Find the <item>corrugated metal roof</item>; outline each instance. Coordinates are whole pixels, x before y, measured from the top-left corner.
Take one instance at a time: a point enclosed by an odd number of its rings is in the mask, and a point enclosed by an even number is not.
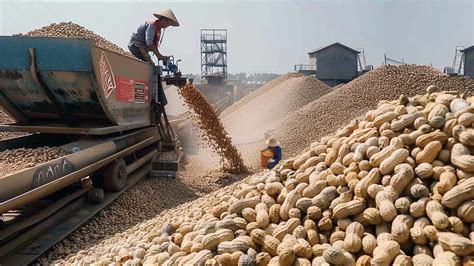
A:
[[[462,52],[466,52],[471,50],[474,49],[474,45],[470,46],[460,51]]]
[[[308,53],[309,54],[313,54],[321,51],[322,50],[326,49],[330,47],[335,46],[337,45],[349,50],[350,50],[356,53],[360,53],[360,52],[347,46],[342,44],[338,42],[335,42],[335,43],[325,46],[320,47]]]

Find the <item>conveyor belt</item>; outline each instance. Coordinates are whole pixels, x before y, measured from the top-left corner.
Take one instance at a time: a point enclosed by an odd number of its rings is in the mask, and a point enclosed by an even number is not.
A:
[[[124,190],[118,192],[105,194],[104,201],[100,204],[92,204],[85,201],[83,197],[76,198],[69,202],[62,208],[58,212],[37,224],[26,232],[6,244],[2,244],[0,248],[0,265],[25,265],[33,262],[57,243],[62,240],[84,223],[110,204],[123,193],[143,178],[149,174],[151,168],[151,164],[145,164],[132,173],[128,178],[128,183]]]

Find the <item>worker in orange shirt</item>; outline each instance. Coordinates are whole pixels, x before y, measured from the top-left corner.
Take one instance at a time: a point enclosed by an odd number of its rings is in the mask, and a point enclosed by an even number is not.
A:
[[[273,168],[279,163],[282,158],[282,149],[279,142],[274,138],[268,138],[266,142],[267,148],[262,152],[269,151],[270,151],[272,155],[271,157],[267,159],[267,163],[266,166],[269,170]]]

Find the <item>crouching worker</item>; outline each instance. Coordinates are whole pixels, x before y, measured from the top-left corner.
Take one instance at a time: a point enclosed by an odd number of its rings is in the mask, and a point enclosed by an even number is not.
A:
[[[157,12],[152,14],[157,18],[151,21],[148,21],[139,26],[137,30],[131,36],[128,46],[131,53],[137,58],[151,64],[155,64],[148,53],[153,52],[156,56],[158,60],[162,60],[165,65],[170,58],[170,56],[164,56],[158,51],[166,28],[170,26],[178,27],[179,23],[174,14],[170,9]]]
[[[261,151],[261,166],[270,169],[274,168],[280,161],[282,157],[282,149],[279,142],[274,138],[269,138],[266,142],[267,148]]]
[[[153,14],[156,18],[156,19],[146,22],[139,26],[137,30],[131,35],[128,47],[130,52],[137,58],[150,64],[154,64],[149,54],[151,52],[156,55],[157,59],[163,61],[163,65],[167,65],[168,61],[170,60],[170,56],[164,56],[159,51],[159,47],[163,38],[165,29],[171,26],[177,27],[180,25],[173,12],[169,9],[157,12]],[[157,100],[160,104],[160,109],[168,103],[161,83],[161,76],[158,83],[158,98]]]

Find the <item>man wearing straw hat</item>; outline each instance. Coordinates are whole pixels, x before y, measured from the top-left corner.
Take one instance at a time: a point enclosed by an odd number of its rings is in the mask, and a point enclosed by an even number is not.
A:
[[[282,149],[279,142],[274,138],[269,138],[268,140],[267,138],[266,145],[268,146],[266,150],[270,150],[272,152],[273,156],[269,159],[268,160],[267,167],[268,169],[272,169],[274,167],[278,164],[282,157]]]
[[[133,33],[130,39],[128,46],[129,49],[132,54],[139,59],[147,62],[153,64],[150,55],[148,54],[150,51],[154,53],[158,59],[163,61],[165,63],[169,60],[169,56],[165,56],[160,53],[158,49],[164,34],[164,31],[167,27],[172,26],[178,27],[179,23],[174,14],[170,9],[165,9],[167,10],[162,10],[153,14],[156,18],[156,19],[146,22],[138,27],[137,31]],[[161,31],[163,28],[163,36]]]

